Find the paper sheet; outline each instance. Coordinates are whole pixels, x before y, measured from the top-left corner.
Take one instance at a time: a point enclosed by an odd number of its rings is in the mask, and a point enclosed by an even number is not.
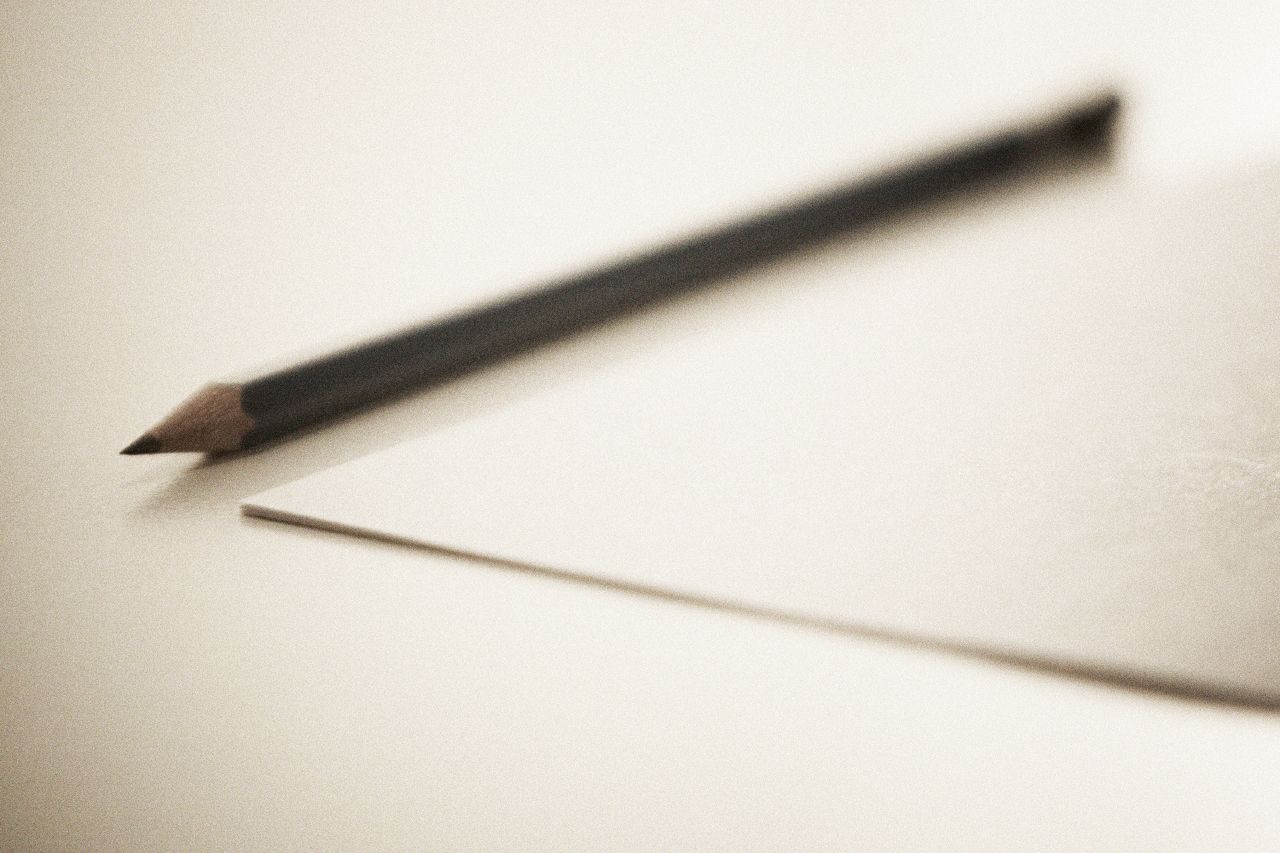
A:
[[[877,241],[832,247],[634,320],[651,333],[592,370],[465,423],[253,497],[243,504],[249,514],[430,546],[846,630],[899,637],[1167,689],[1246,701],[1280,701],[1280,523],[1280,264],[1274,247],[1280,182],[1274,175],[1178,200],[1130,198],[1119,190],[1013,198],[977,211],[911,224]]]

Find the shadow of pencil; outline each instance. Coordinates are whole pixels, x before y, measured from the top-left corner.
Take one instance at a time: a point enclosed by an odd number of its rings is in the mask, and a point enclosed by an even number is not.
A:
[[[802,292],[805,264],[821,263],[837,255],[863,264],[882,254],[910,248],[911,242],[943,225],[964,227],[1017,204],[1036,205],[1048,190],[1068,179],[1077,188],[1106,182],[1111,174],[1108,159],[1086,161],[1066,160],[977,190],[951,196],[920,208],[900,211],[849,237],[828,241],[597,324],[576,328],[539,344],[461,374],[383,400],[246,451],[200,459],[153,492],[132,513],[145,516],[184,514],[198,508],[223,506],[260,491],[476,417],[552,387],[584,377],[617,360],[693,336],[727,311],[765,311]]]

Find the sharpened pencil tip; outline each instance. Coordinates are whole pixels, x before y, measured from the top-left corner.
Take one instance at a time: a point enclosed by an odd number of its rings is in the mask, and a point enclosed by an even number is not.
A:
[[[162,446],[160,441],[155,437],[149,433],[143,435],[119,452],[123,455],[130,455],[149,454],[161,452]]]

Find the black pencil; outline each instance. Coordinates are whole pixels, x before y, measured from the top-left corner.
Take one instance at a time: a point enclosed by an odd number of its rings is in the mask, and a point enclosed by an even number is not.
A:
[[[715,280],[961,193],[991,185],[1073,157],[1106,153],[1120,99],[1108,91],[1074,104],[1046,119],[998,133],[886,173],[845,185],[631,258],[534,289],[517,296],[243,382],[218,382],[204,388],[121,452],[129,454],[183,451],[224,452],[246,448],[406,389],[450,377]]]

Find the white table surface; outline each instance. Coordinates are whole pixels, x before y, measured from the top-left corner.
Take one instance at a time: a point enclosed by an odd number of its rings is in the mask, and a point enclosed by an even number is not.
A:
[[[1197,181],[1275,152],[1276,13],[1265,5],[1083,6],[1076,4],[749,4],[434,6],[338,4],[274,7],[8,2],[0,12],[0,270],[7,306],[0,342],[5,510],[0,516],[0,846],[9,849],[975,849],[1275,849],[1280,843],[1280,717],[1185,701],[666,602],[396,547],[241,519],[240,498],[500,405],[566,368],[553,351],[393,404],[255,454],[208,464],[184,457],[121,458],[115,452],[202,380],[319,342],[454,307],[582,260],[886,158],[912,144],[1109,67],[1136,87],[1126,179],[1167,185],[1190,173]]]

